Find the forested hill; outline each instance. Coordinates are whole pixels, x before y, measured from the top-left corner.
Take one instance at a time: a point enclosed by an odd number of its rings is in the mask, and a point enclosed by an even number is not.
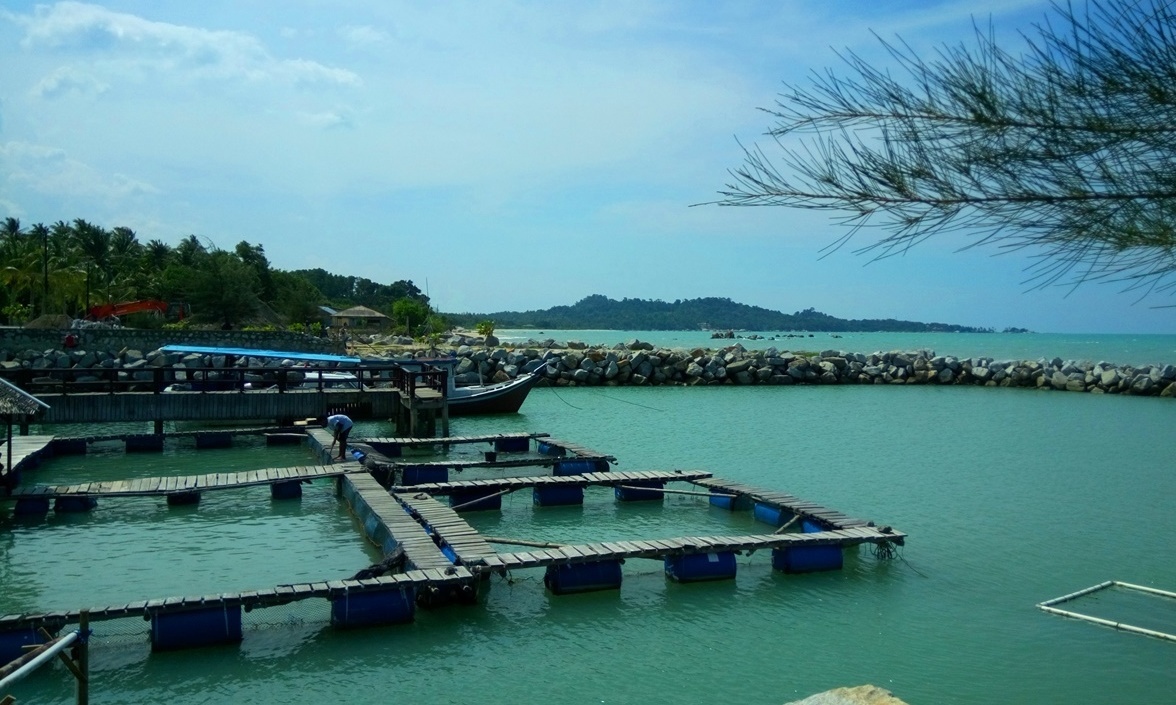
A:
[[[705,298],[675,301],[671,303],[658,300],[628,299],[614,300],[601,295],[591,295],[570,306],[559,306],[544,310],[479,314],[446,314],[450,321],[459,325],[472,326],[482,320],[492,320],[497,328],[535,327],[541,329],[691,330],[706,329],[724,330],[735,329],[766,331],[847,331],[860,332],[879,331],[902,332],[993,332],[991,329],[939,323],[927,323],[890,319],[842,319],[822,313],[811,308],[791,314],[738,303],[726,298]]]

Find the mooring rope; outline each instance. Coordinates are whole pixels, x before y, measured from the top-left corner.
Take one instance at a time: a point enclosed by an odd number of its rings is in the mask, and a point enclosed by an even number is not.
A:
[[[564,399],[559,394],[554,386],[550,387],[549,388],[554,395],[561,401],[565,404],[574,409],[578,410],[582,410],[581,407],[578,407],[568,402]]]
[[[594,391],[593,394],[608,399],[619,402],[628,404],[642,408],[664,413],[665,409],[662,409],[615,397],[609,395]]]

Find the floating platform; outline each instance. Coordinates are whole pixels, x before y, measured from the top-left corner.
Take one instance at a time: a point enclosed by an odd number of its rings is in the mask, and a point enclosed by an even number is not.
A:
[[[788,521],[793,516],[798,516],[812,523],[805,529],[816,531],[822,530],[872,526],[873,523],[863,519],[854,518],[832,509],[799,498],[787,493],[758,487],[719,478],[711,478],[692,481],[695,485],[706,488],[712,492],[735,496],[730,500],[713,503],[732,508],[742,506],[760,505],[776,509],[779,516],[773,517],[781,523]]]
[[[514,491],[522,489],[560,486],[575,487],[602,486],[615,486],[639,482],[695,481],[713,477],[710,472],[687,470],[660,471],[594,472],[573,475],[514,477],[461,481],[425,483],[405,486],[393,486],[390,490],[397,493],[414,492],[435,495],[449,495],[469,490]]]

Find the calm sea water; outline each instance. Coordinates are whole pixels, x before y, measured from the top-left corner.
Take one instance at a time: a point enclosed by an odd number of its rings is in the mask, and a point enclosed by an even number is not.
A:
[[[774,573],[767,554],[741,557],[736,581],[697,585],[671,584],[655,561],[628,561],[621,591],[555,598],[543,590],[540,571],[519,571],[510,582],[494,577],[481,605],[420,613],[413,625],[342,632],[324,626],[325,610],[309,606],[267,616],[250,612],[242,645],[153,655],[140,624],[113,624],[92,652],[94,700],[119,703],[350,702],[466,703],[476,698],[543,703],[781,703],[829,688],[870,682],[890,689],[911,703],[1172,702],[1176,691],[1176,645],[1048,615],[1034,604],[1111,578],[1176,591],[1176,563],[1169,554],[1176,483],[1170,444],[1176,416],[1173,400],[986,388],[851,386],[536,389],[518,415],[454,420],[455,434],[541,430],[618,456],[618,469],[702,468],[721,476],[784,490],[910,533],[900,561],[879,562],[866,546],[850,553],[841,572],[795,576]],[[169,509],[156,500],[106,500],[92,514],[35,521],[0,520],[0,612],[79,607],[155,596],[245,589],[350,575],[376,557],[328,484],[315,484],[299,502],[271,502],[265,489],[209,494],[198,508]],[[619,505],[599,490],[589,493],[583,508],[533,508],[524,492],[507,498],[502,511],[466,515],[477,528],[501,537],[571,541],[753,531],[751,518],[711,508],[701,499],[675,495],[659,505]],[[311,462],[304,449],[247,446],[226,450],[170,449],[162,455],[124,455],[117,446],[44,464],[38,482],[251,468]],[[1114,593],[1079,600],[1075,609],[1156,629],[1176,631],[1176,600]],[[13,692],[22,702],[71,703],[71,679],[59,666],[20,683]],[[364,423],[354,435],[389,433],[385,424]],[[1070,356],[1054,348],[1031,356]],[[658,343],[652,332],[632,336]]]

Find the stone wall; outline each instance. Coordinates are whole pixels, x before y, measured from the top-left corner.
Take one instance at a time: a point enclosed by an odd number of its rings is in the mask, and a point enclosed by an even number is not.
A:
[[[1112,363],[1055,359],[1022,360],[941,356],[930,350],[873,352],[868,354],[831,350],[810,354],[773,349],[748,351],[738,344],[720,349],[659,349],[637,340],[607,348],[570,343],[512,348],[485,346],[485,339],[454,339],[449,346],[434,351],[400,347],[388,350],[388,357],[429,357],[451,355],[457,358],[454,376],[458,384],[502,382],[533,371],[542,377],[540,385],[565,387],[582,386],[861,384],[906,384],[965,385],[1171,397],[1176,395],[1176,365],[1121,366]],[[198,355],[182,356],[128,349],[124,337],[115,348],[93,351],[80,346],[70,351],[29,348],[17,353],[0,353],[0,370],[33,370],[35,375],[70,379],[110,378],[111,371],[123,380],[153,379],[150,368],[165,368],[167,380],[182,368],[224,366],[224,359]],[[236,363],[260,368],[280,366],[280,361],[247,359]],[[257,339],[252,347],[291,349],[281,341]],[[244,348],[246,333],[234,332],[230,344]]]
[[[171,344],[202,346],[226,346],[313,353],[343,354],[342,344],[311,336],[284,331],[164,330],[118,329],[112,328],[90,328],[63,330],[41,330],[18,328],[0,328],[0,356],[7,354],[6,360],[29,351],[62,350],[66,334],[73,334],[78,340],[74,350],[103,351],[113,353],[126,349],[149,351]]]

